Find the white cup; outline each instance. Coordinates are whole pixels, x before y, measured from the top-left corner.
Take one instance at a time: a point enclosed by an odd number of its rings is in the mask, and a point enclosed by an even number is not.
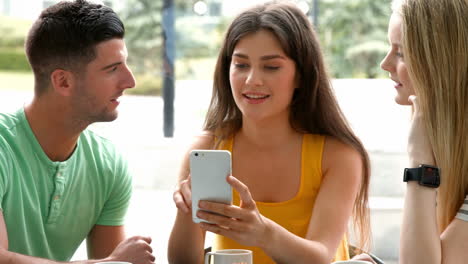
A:
[[[372,263],[368,261],[356,260],[349,260],[345,261],[338,261],[331,263],[334,264],[372,264]]]
[[[252,251],[248,250],[240,249],[228,249],[224,250],[219,250],[214,252],[210,252],[206,253],[205,258],[205,264],[210,264],[210,258],[212,257],[214,261],[213,263],[216,264],[253,264],[252,257]]]

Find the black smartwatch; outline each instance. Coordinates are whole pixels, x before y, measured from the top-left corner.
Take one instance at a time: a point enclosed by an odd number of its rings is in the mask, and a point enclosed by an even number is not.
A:
[[[423,164],[416,168],[405,168],[404,173],[403,182],[413,181],[417,181],[421,185],[427,187],[435,188],[439,187],[440,183],[440,172],[438,167]]]

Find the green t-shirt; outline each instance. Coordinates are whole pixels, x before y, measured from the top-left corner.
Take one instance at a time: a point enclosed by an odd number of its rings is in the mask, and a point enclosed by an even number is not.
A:
[[[82,242],[87,236],[94,225],[109,225],[114,226],[123,225],[131,194],[131,178],[128,172],[126,162],[118,155],[110,142],[86,129],[80,136],[76,148],[70,158],[63,162],[53,162],[45,154],[35,137],[25,116],[24,110],[22,109],[13,114],[0,114],[0,206],[6,223],[10,251],[27,255],[62,261],[68,261]]]

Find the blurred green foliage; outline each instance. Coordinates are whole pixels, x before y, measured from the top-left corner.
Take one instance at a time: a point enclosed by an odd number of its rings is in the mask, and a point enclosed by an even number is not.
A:
[[[32,24],[32,21],[29,20],[16,18],[0,15],[0,29],[2,34],[0,40],[0,46],[7,47],[5,46],[11,47],[15,47],[19,45],[22,46],[24,41],[25,36],[27,35],[28,31]],[[7,33],[9,35],[3,35]]]
[[[161,94],[163,73],[163,62],[162,58],[163,50],[163,42],[162,15],[163,1],[143,0],[126,0],[126,7],[120,13],[126,27],[126,41],[129,52],[129,63],[137,78],[137,89],[130,89],[129,93],[139,94],[150,90],[154,94]],[[192,11],[192,3],[184,0],[175,0],[175,25],[176,31],[175,35],[176,55],[176,79],[212,79],[212,71],[209,65],[214,67],[213,60],[217,55],[219,44],[226,23],[220,23],[221,17],[215,18],[195,16]],[[206,68],[207,61],[211,62]]]
[[[0,70],[11,71],[26,72],[30,72],[31,70],[30,66],[24,53],[24,49],[12,48],[0,48]]]
[[[25,37],[32,22],[27,20],[13,18],[2,16],[0,16],[0,36],[2,36],[0,39],[0,70],[27,72],[31,71],[29,64],[25,55],[23,46]]]
[[[387,25],[390,14],[390,0],[319,0],[319,11],[317,31],[321,42],[323,51],[331,73],[334,78],[376,78],[385,75],[379,67],[380,62],[387,52]],[[162,26],[162,13],[163,1],[145,0],[126,0],[125,7],[119,13],[126,26],[126,41],[129,52],[129,63],[137,79],[137,89],[130,89],[132,93],[160,94],[162,85],[163,69],[162,55],[163,51]],[[198,16],[192,10],[194,1],[174,0],[175,5],[176,51],[176,79],[211,79],[218,51],[225,31],[232,18],[213,14]],[[0,70],[30,71],[23,49],[24,40],[32,21],[0,17]],[[222,0],[205,0],[209,6],[215,4],[219,6]],[[313,0],[309,0],[311,7]]]
[[[125,8],[119,14],[125,24],[126,30],[126,34],[125,38],[129,54],[128,61],[130,67],[134,73],[137,83],[136,88],[127,90],[128,94],[137,94],[160,95],[162,88],[162,61],[161,57],[162,51],[162,28],[161,26],[163,1],[143,0],[126,0]]]
[[[379,67],[380,62],[387,52],[387,25],[390,14],[390,0],[319,0],[319,23],[317,29],[327,63],[334,78],[375,78],[385,75]],[[176,56],[177,62],[176,79],[201,79],[212,78],[213,65],[200,70],[200,65],[206,65],[207,60],[214,63],[221,43],[224,32],[232,18],[211,15],[199,16],[194,13],[192,9],[193,1],[175,0],[176,14]],[[138,72],[151,72],[155,78],[161,78],[162,72],[162,34],[161,19],[162,1],[142,0],[128,0],[124,18],[127,29],[127,40],[133,63],[133,68]],[[215,0],[206,0],[208,5],[223,1]]]
[[[139,74],[148,73],[152,71],[156,72],[160,71],[162,64],[161,60],[162,44],[162,34],[161,19],[162,1],[144,0],[126,0],[126,7],[119,14],[124,22],[126,30],[126,35],[125,37],[129,55],[128,61],[134,73]]]
[[[161,78],[155,78],[153,75],[149,74],[137,74],[139,73],[135,74],[136,83],[136,87],[131,89],[126,90],[125,93],[129,94],[138,95],[143,95],[160,96],[162,91],[161,86],[162,88],[162,82]]]
[[[332,74],[333,78],[351,78],[355,77],[366,78],[374,78],[384,75],[383,71],[379,67],[380,62],[384,57],[388,50],[387,31],[388,20],[391,13],[391,0],[322,0],[319,5],[318,30],[323,50]]]

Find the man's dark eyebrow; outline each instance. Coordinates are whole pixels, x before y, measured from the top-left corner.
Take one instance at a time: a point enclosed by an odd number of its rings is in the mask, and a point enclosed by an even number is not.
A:
[[[122,64],[122,62],[117,62],[106,66],[100,69],[103,71],[107,70],[108,69],[113,68],[115,66]]]
[[[283,56],[279,55],[274,54],[276,55],[266,55],[259,58],[262,60],[267,60],[280,58],[278,59],[287,59]],[[238,57],[246,59],[250,58],[247,55],[239,53],[234,53],[232,56]]]

